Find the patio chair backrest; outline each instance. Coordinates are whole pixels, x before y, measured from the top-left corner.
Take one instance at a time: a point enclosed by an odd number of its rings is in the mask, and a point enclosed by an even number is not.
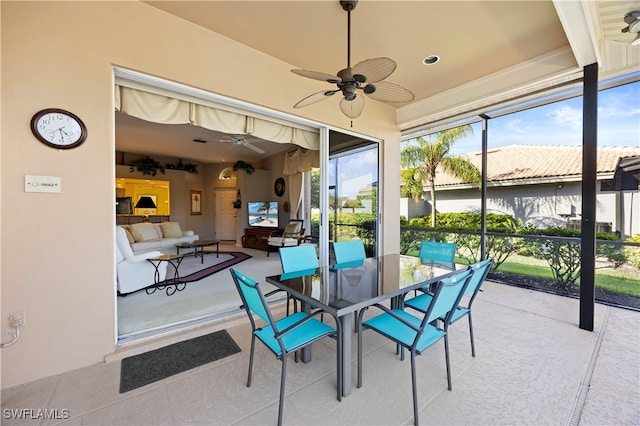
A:
[[[456,244],[454,243],[450,243],[427,241],[422,241],[421,244],[419,254],[420,259],[441,262],[448,264],[454,265],[455,260]]]
[[[493,259],[487,259],[476,263],[469,266],[472,271],[473,271],[473,275],[470,280],[464,292],[463,297],[466,296],[477,293],[479,288],[485,279],[487,275],[490,270],[493,263]]]
[[[350,241],[333,242],[333,247],[336,263],[343,263],[366,259],[366,255],[363,242],[362,240],[352,240]]]
[[[285,247],[280,248],[280,257],[282,268],[284,273],[293,272],[310,269],[314,269],[319,267],[319,263],[314,245],[299,245],[301,246]]]
[[[267,303],[257,282],[236,270],[231,267],[230,271],[235,284],[246,310],[252,312],[263,320],[268,324],[272,324],[272,319],[267,307]],[[252,321],[251,315],[249,315]]]
[[[458,272],[449,278],[443,279],[438,283],[437,288],[423,321],[423,326],[439,318],[446,318],[447,320],[450,313],[457,306],[470,279],[473,273],[471,269],[467,268]]]

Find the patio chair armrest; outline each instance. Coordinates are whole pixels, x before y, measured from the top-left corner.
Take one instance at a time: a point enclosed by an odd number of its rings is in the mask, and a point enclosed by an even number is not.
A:
[[[310,321],[316,316],[323,314],[328,312],[321,309],[317,309],[309,314],[303,319],[276,333],[275,332],[275,337],[278,338],[282,337],[292,331],[299,327],[305,323]]]
[[[417,332],[421,331],[419,327],[416,326],[412,323],[407,321],[407,320],[400,316],[395,313],[394,310],[390,309],[383,305],[377,303],[373,305],[370,306],[374,306],[379,308],[385,312],[387,314],[391,316],[395,319],[401,322],[405,325],[409,327],[413,330]]]

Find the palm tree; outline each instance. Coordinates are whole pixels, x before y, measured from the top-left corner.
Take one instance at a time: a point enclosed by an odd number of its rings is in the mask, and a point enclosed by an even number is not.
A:
[[[444,171],[468,182],[481,183],[481,175],[478,169],[464,156],[453,157],[449,155],[451,148],[458,139],[473,133],[473,129],[469,125],[465,125],[429,135],[427,141],[420,136],[415,140],[418,144],[410,144],[401,151],[401,181],[402,185],[401,192],[402,197],[410,197],[417,201],[422,197],[424,184],[430,187],[432,213],[431,218],[431,226],[435,228],[436,220],[436,203],[435,182],[438,166]]]

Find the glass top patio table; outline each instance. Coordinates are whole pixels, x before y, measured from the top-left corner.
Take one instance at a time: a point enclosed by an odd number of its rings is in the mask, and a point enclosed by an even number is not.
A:
[[[302,302],[303,309],[308,311],[311,307],[320,308],[339,318],[342,328],[342,347],[343,395],[348,396],[351,392],[351,346],[352,312],[356,312],[365,307],[391,299],[393,305],[398,298],[411,291],[434,283],[453,274],[453,270],[444,263],[433,262],[406,255],[391,254],[358,261],[332,265],[293,273],[275,275],[266,277],[267,282],[289,293]],[[307,363],[311,358],[311,352],[309,348],[302,353],[302,360]]]

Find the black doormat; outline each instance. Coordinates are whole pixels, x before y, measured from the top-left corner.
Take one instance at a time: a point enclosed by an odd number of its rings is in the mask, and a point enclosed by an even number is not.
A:
[[[177,343],[135,356],[124,358],[121,363],[120,393],[124,393],[143,386],[193,368],[237,353],[241,350],[225,329],[213,333]]]

